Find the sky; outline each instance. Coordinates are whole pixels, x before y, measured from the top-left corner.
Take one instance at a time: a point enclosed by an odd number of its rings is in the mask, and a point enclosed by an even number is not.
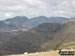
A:
[[[5,20],[5,19],[17,16],[26,16],[30,18],[40,16],[45,16],[50,17],[57,16],[70,17],[75,17],[75,0],[0,0],[0,20]]]

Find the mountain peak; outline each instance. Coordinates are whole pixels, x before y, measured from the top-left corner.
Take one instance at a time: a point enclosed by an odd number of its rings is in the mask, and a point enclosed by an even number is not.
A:
[[[6,21],[17,22],[24,22],[28,20],[28,18],[24,16],[17,16],[13,18],[10,18],[4,21]]]
[[[41,16],[32,18],[33,19],[37,18],[36,19],[42,18],[40,19],[45,19],[49,17],[44,16]]]
[[[19,18],[26,19],[28,17],[24,16],[17,16],[13,18]]]

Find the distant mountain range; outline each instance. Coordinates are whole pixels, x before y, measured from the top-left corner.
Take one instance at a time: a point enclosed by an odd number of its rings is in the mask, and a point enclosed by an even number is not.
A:
[[[74,44],[75,45],[74,41],[75,43],[75,36],[74,38],[75,34],[75,20],[73,17],[72,19],[63,17],[50,17],[50,18],[43,16],[41,16],[33,18],[30,19],[24,16],[18,16],[16,17],[7,19],[3,21],[0,21],[0,55],[3,54],[14,54],[18,53],[18,54],[26,52],[35,52],[39,51],[38,52],[42,51],[55,50],[61,48],[65,48],[65,47],[67,48],[72,46],[73,44],[74,48],[75,48]]]
[[[17,17],[7,19],[3,21],[0,21],[0,31],[15,31],[22,30],[26,31],[27,30],[35,27],[39,25],[40,24],[50,22],[54,23],[58,23],[64,21],[69,20],[69,18],[61,17],[50,17],[50,18],[43,16],[35,17],[30,19],[24,16],[15,16]]]

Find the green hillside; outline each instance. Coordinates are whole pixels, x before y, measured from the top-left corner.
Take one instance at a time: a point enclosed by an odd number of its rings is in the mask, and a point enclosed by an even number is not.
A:
[[[52,50],[52,49],[55,49],[57,45],[60,41],[59,39],[60,39],[60,37],[53,37],[57,32],[62,31],[62,30],[64,27],[60,24],[57,23],[55,24],[55,23],[45,23],[38,26],[39,26],[33,29],[29,30],[29,31],[25,32],[20,35],[17,36],[13,38],[5,44],[4,48],[6,50],[14,52],[14,53],[24,53],[24,52],[37,52],[37,51],[46,51],[50,49]],[[62,40],[62,39],[61,40]],[[57,40],[58,40],[58,41]],[[48,42],[48,43],[47,42]],[[47,44],[46,44],[47,43]],[[54,43],[54,44],[53,44]]]
[[[75,48],[75,19],[73,19],[69,21],[62,24],[66,24],[67,25],[63,32],[60,33],[62,34],[60,34],[62,38],[65,37],[67,38],[65,40],[60,47],[61,48]]]

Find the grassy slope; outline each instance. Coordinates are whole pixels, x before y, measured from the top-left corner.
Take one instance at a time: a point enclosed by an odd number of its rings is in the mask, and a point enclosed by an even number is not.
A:
[[[7,42],[5,46],[7,46],[3,48],[6,50],[11,51],[15,53],[19,53],[30,52],[42,51],[46,51],[56,49],[63,48],[67,48],[67,47],[75,45],[74,41],[75,43],[75,36],[74,38],[75,34],[75,21],[69,21],[67,22],[58,24],[57,22],[57,24],[51,23],[47,23],[40,25],[37,27],[33,29],[23,33],[24,34],[19,35],[14,38],[13,38],[9,41]],[[67,44],[70,43],[72,44]]]
[[[67,48],[67,47],[71,48],[74,47],[75,49],[75,21],[73,20],[74,21],[70,21],[66,22],[66,24],[67,26],[61,34],[61,37],[63,37],[63,36],[67,38],[65,40],[60,47],[61,48]],[[69,46],[70,46],[71,47],[69,47]]]
[[[61,30],[65,27],[60,24],[56,23],[57,24],[53,23],[45,23],[43,24],[42,24],[37,27],[33,29],[23,33],[24,34],[19,35],[14,38],[13,38],[4,45],[7,46],[3,48],[6,50],[7,50],[11,51],[15,53],[19,53],[30,52],[45,51],[49,50],[56,49],[58,44],[61,42],[59,39],[63,40],[59,37],[53,37],[55,34],[56,33],[60,31],[63,31]]]
[[[58,51],[50,51],[46,52],[42,52],[34,53],[25,54],[21,54],[11,55],[7,55],[10,56],[59,56]]]

